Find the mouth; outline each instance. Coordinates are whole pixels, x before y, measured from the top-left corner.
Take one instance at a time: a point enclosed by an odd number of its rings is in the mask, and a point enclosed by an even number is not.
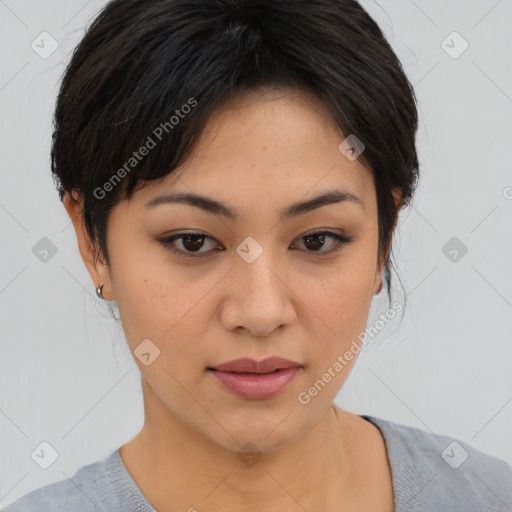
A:
[[[274,356],[258,361],[248,358],[242,358],[234,360],[211,367],[207,368],[219,371],[242,373],[268,373],[283,369],[302,366],[300,363],[279,357]]]
[[[212,367],[208,367],[207,371],[227,390],[239,397],[252,400],[258,400],[272,398],[287,388],[299,372],[303,371],[303,366],[295,362],[281,358],[273,357],[259,362],[251,359],[240,359]]]

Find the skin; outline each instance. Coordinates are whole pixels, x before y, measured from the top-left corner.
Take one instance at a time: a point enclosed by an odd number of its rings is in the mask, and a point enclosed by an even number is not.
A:
[[[337,149],[344,137],[323,105],[307,92],[263,92],[244,95],[215,112],[190,158],[163,180],[149,183],[118,205],[109,216],[107,241],[111,262],[110,269],[96,258],[81,217],[81,206],[66,198],[64,204],[76,230],[79,249],[96,288],[102,282],[104,298],[117,301],[128,345],[132,351],[147,337],[160,349],[160,355],[148,367],[134,357],[141,372],[146,422],[138,435],[119,449],[125,466],[149,502],[159,511],[313,511],[358,510],[389,512],[393,510],[393,488],[384,439],[378,429],[360,417],[332,405],[356,360],[356,356],[306,405],[296,399],[325,373],[366,327],[372,296],[381,290],[384,258],[378,258],[377,200],[372,174],[359,160],[350,161]],[[235,396],[207,372],[205,368],[244,356],[259,360],[275,355],[299,362],[304,367],[286,389],[272,399],[248,400]],[[144,204],[162,192],[200,193],[237,209],[241,216],[234,221],[185,204],[165,204],[149,210]],[[330,204],[288,220],[279,218],[281,208],[317,195],[333,187],[341,187],[359,197],[363,203],[345,202]],[[158,242],[159,237],[191,231],[200,232],[213,237],[195,245],[207,257],[180,257]],[[324,229],[354,238],[352,242],[322,257],[336,245],[333,239],[306,241],[303,237],[312,231]],[[243,260],[235,250],[250,235],[264,249],[252,264]],[[248,467],[236,455],[248,441],[256,446],[261,458]],[[192,252],[195,246],[180,239],[170,245],[179,250]]]

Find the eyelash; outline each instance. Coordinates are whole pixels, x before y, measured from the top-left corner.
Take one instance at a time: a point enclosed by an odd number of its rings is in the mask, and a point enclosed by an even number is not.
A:
[[[189,235],[214,240],[214,238],[203,233],[197,232],[183,232],[158,240],[166,249],[180,256],[187,257],[198,258],[210,256],[215,251],[205,252],[188,252],[176,249],[172,245],[174,241],[184,238]],[[345,237],[333,232],[322,230],[311,232],[300,237],[299,241],[308,237],[318,237],[323,236],[334,239],[335,247],[327,251],[318,251],[306,250],[305,252],[313,254],[326,255],[333,253],[339,250],[344,246],[350,244],[354,239],[351,237]]]

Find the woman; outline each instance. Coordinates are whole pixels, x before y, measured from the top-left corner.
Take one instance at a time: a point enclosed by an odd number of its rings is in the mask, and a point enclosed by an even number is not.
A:
[[[410,203],[419,177],[415,142],[417,114],[413,90],[382,32],[357,2],[342,0],[115,0],[106,5],[77,48],[64,77],[56,106],[52,167],[65,208],[73,222],[81,254],[100,298],[117,302],[128,345],[141,372],[146,423],[138,435],[103,460],[83,467],[71,478],[31,492],[6,508],[7,512],[58,510],[81,511],[370,511],[374,512],[512,510],[512,466],[456,440],[369,416],[358,416],[335,407],[333,401],[355,363],[362,342],[371,301],[386,281],[390,313],[403,309],[390,298],[391,242],[399,211]]]

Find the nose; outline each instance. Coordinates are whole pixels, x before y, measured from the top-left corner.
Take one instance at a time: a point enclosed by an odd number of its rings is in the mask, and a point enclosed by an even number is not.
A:
[[[255,336],[266,337],[275,330],[291,324],[296,318],[296,311],[294,306],[295,296],[287,284],[287,273],[273,260],[265,256],[265,250],[252,264],[244,261],[237,261],[229,274],[229,278],[226,283],[226,293],[221,312],[221,320],[225,328],[233,331],[245,329]]]

